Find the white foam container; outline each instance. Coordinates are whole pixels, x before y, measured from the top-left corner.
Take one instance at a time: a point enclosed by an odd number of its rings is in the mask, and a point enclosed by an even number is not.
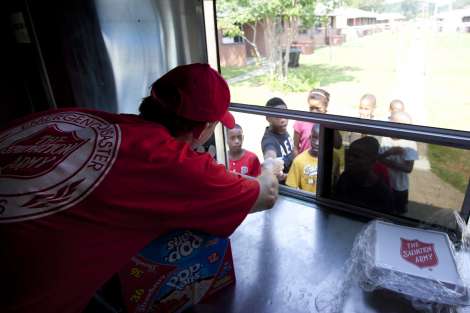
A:
[[[468,302],[467,290],[459,273],[454,251],[452,244],[447,234],[443,232],[407,227],[380,221],[376,221],[374,234],[375,240],[373,244],[374,251],[370,255],[373,259],[370,269],[374,273],[369,277],[386,277],[392,279],[385,279],[380,282],[380,287],[420,299],[437,299],[442,303],[452,304]],[[426,288],[418,288],[422,285]]]

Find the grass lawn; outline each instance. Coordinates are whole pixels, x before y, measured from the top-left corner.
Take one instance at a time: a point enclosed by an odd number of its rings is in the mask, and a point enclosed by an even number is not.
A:
[[[246,65],[248,66],[240,67],[221,67],[221,73],[223,77],[227,80],[250,72],[259,68],[259,66],[253,65]]]
[[[470,151],[459,149],[434,145],[428,145],[428,156],[431,166],[432,171],[443,180],[453,186],[464,194],[470,177]]]
[[[470,83],[470,62],[467,61],[470,54],[470,33],[438,33],[433,35],[429,34],[426,36],[427,46],[426,90],[425,101],[429,114],[429,119],[435,126],[445,128],[453,128],[470,131],[470,96],[468,90]]]
[[[288,83],[284,84],[277,82],[272,82],[267,75],[255,77],[239,83],[231,84],[232,96],[234,102],[262,105],[271,97],[276,96],[283,98],[291,109],[307,110],[306,98],[308,91],[317,87],[325,88],[331,93],[329,112],[335,114],[356,116],[357,107],[360,97],[365,93],[374,93],[379,101],[378,113],[385,115],[390,97],[388,94],[395,84],[395,77],[396,49],[390,36],[397,36],[389,33],[381,33],[362,38],[337,46],[318,48],[312,55],[300,55],[300,67],[289,69]]]

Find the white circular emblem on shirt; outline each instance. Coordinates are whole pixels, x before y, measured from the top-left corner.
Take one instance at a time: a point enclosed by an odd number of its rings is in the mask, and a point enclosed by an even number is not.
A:
[[[10,129],[0,134],[0,223],[14,222],[43,217],[69,208],[83,199],[96,188],[110,170],[116,159],[121,137],[119,127],[93,115],[81,112],[68,111],[42,116]]]

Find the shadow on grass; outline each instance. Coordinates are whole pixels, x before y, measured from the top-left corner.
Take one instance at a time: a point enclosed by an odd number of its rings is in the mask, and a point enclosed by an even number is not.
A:
[[[448,183],[462,192],[465,193],[470,175],[470,150],[460,149],[428,144],[428,155],[431,165],[432,172],[433,172],[444,181]]]
[[[297,68],[289,68],[288,77],[287,81],[283,82],[276,79],[272,79],[269,74],[266,74],[250,78],[238,84],[253,86],[267,85],[274,90],[278,90],[296,92],[303,92],[311,90],[313,88],[329,85],[335,83],[352,81],[355,79],[354,72],[360,71],[361,69],[357,67],[343,66],[334,66],[322,64],[316,65],[301,65]]]
[[[221,73],[223,77],[227,80],[234,78],[238,76],[244,75],[252,71],[256,70],[260,68],[259,66],[251,65],[246,65],[248,66],[238,67],[221,67]]]
[[[414,201],[409,201],[408,206],[408,212],[404,215],[407,217],[421,221],[425,223],[437,225],[450,229],[457,230],[459,226],[455,217],[454,212],[459,208],[447,208],[437,207],[431,204],[427,204]]]
[[[339,82],[353,81],[356,77],[351,74],[360,70],[360,68],[348,66],[315,65],[311,65],[307,66],[303,66],[296,68],[290,69],[289,74],[302,80],[314,82],[318,83],[318,86],[323,86]]]

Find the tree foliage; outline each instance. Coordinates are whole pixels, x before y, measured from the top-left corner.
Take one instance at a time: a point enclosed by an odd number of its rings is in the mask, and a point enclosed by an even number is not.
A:
[[[271,67],[273,75],[284,80],[287,78],[287,74],[288,52],[292,43],[297,38],[299,25],[307,28],[312,26],[315,21],[315,8],[316,0],[221,0],[216,2],[219,29],[226,35],[231,36],[242,36],[253,48],[259,57],[256,38],[249,39],[245,33],[245,27],[251,27],[255,38],[258,24],[262,25],[264,40],[269,48],[267,59]]]
[[[402,14],[403,14],[408,18],[413,18],[417,16],[420,11],[420,2],[417,0],[405,0],[401,2],[401,8]]]
[[[380,12],[384,11],[385,0],[348,0],[347,3],[350,7],[358,8],[363,10],[376,12]]]
[[[453,6],[452,4],[453,9],[461,9],[465,8],[470,7],[470,0],[456,0],[455,2],[454,0]]]

